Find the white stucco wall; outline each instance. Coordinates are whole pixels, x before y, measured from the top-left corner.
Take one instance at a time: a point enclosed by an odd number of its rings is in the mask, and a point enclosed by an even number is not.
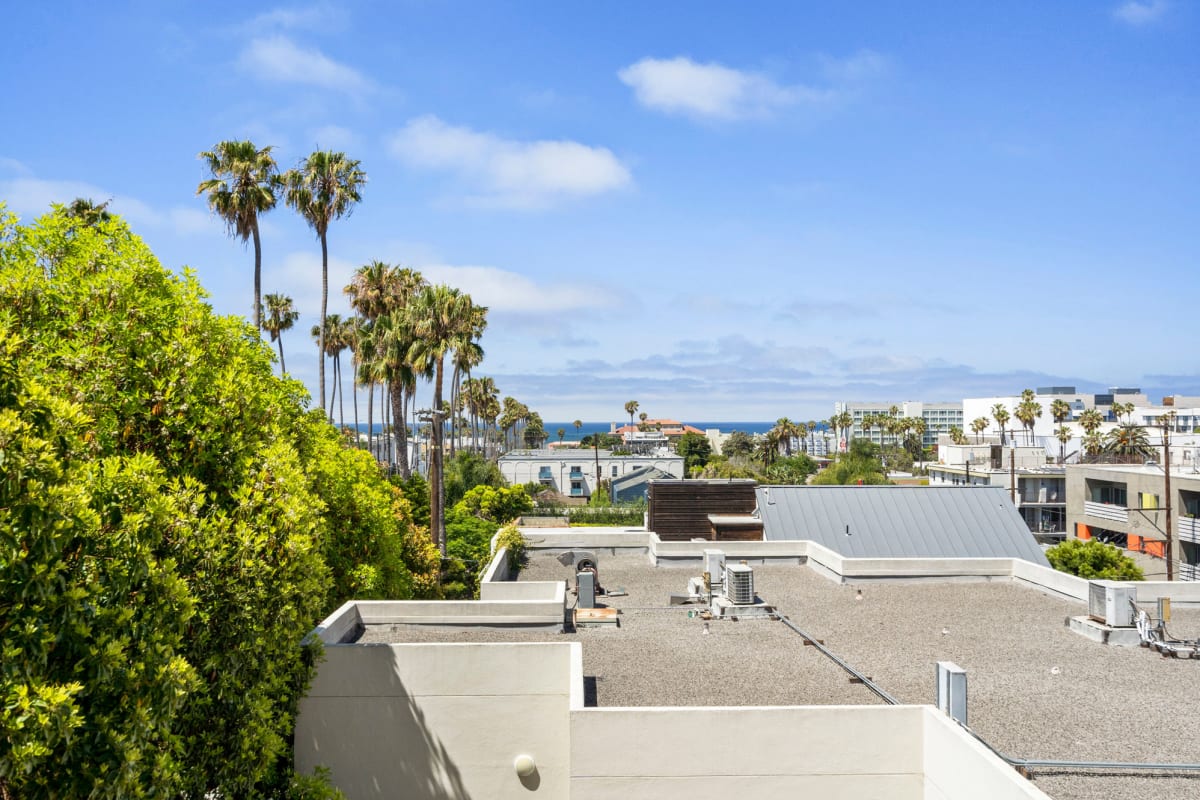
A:
[[[958,725],[941,712],[931,707],[923,707],[923,764],[925,800],[1050,800],[1048,796],[982,745],[961,731]]]
[[[661,798],[724,797],[787,800],[802,798],[920,800],[924,797],[922,738],[924,707],[911,706],[828,706],[818,707],[692,708],[630,708],[588,709],[571,715],[571,800],[657,800]]]
[[[528,798],[530,794],[562,799],[569,795],[570,704],[581,695],[571,685],[580,681],[582,653],[579,643],[533,643],[525,644],[420,644],[328,646],[308,696],[301,701],[296,731],[296,767],[305,773],[320,765],[330,767],[332,780],[351,800],[404,797],[412,800]],[[512,767],[518,754],[531,754],[539,768],[535,777],[521,780]]]

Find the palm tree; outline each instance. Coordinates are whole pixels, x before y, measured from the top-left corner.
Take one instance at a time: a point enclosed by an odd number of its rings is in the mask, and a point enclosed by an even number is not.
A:
[[[299,312],[294,310],[292,298],[282,294],[266,294],[266,317],[263,322],[263,328],[269,332],[271,341],[277,342],[281,367],[281,375],[287,373],[282,345],[282,333],[292,328],[299,317]]]
[[[351,213],[354,205],[361,201],[361,187],[366,181],[366,175],[360,168],[359,161],[347,158],[342,152],[315,151],[296,169],[290,170],[282,176],[286,203],[301,215],[320,240],[322,253],[322,297],[319,327],[321,338],[317,349],[324,354],[328,298],[328,253],[327,236],[330,223]],[[323,357],[320,362],[319,381],[322,403],[324,403],[325,381],[325,367]]]
[[[419,369],[432,369],[434,378],[432,434],[429,467],[430,482],[431,520],[435,541],[442,554],[446,553],[442,438],[443,434],[443,379],[445,358],[477,339],[486,324],[486,308],[474,306],[469,295],[444,285],[422,287],[406,315],[414,338],[409,349],[409,361]]]
[[[333,423],[333,404],[338,388],[338,355],[344,347],[340,342],[342,321],[340,315],[336,314],[326,316],[324,328],[318,325],[311,326],[311,334],[316,343],[321,354],[322,369],[326,358],[333,358],[334,368],[334,379],[331,383],[328,406],[328,420]],[[321,409],[327,407],[322,397]]]
[[[77,197],[66,208],[66,213],[68,217],[79,220],[85,226],[93,227],[102,222],[106,222],[112,220],[112,215],[107,209],[111,199],[99,204],[94,203],[90,198]]]
[[[1134,456],[1143,457],[1153,455],[1154,451],[1150,445],[1147,434],[1144,428],[1138,425],[1127,423],[1110,430],[1105,436],[1103,452],[1126,457]]]
[[[786,456],[789,457],[793,454],[791,444],[793,436],[797,434],[797,426],[788,418],[784,417],[777,420],[774,430],[776,431],[777,439],[783,444]]]
[[[1071,414],[1071,407],[1067,402],[1061,399],[1054,399],[1051,404],[1050,409],[1051,415],[1055,424],[1061,426]]]
[[[1059,426],[1055,431],[1055,436],[1060,443],[1060,454],[1059,465],[1065,464],[1065,450],[1066,444],[1072,439],[1072,432],[1069,427],[1064,424]]]
[[[462,405],[462,401],[459,395],[460,385],[460,376],[465,375],[469,377],[471,370],[481,364],[484,357],[484,350],[476,339],[472,338],[462,343],[455,351],[454,360],[454,372],[451,384],[452,395],[450,404],[455,416]],[[454,416],[452,416],[451,429],[450,454],[452,459],[456,450]],[[476,306],[472,306],[473,312],[482,316],[486,314],[486,310]],[[482,322],[479,328],[480,332],[487,322]]]
[[[1006,407],[1001,403],[996,403],[992,409],[992,417],[997,423],[1000,429],[1001,439],[1001,445],[1006,444],[1005,427],[1011,418],[1010,414]]]
[[[276,162],[271,154],[272,147],[258,148],[249,140],[219,142],[212,150],[200,153],[199,158],[205,161],[212,177],[198,184],[197,194],[205,194],[210,209],[224,220],[229,233],[245,242],[252,237],[255,251],[253,317],[256,330],[262,330],[261,282],[261,244],[259,232],[259,217],[275,207],[280,181]]]
[[[387,352],[380,346],[383,338],[376,322],[395,302],[395,294],[401,290],[405,277],[405,272],[377,259],[358,269],[343,290],[350,300],[350,304],[364,321],[360,331],[358,347],[361,352],[355,352],[359,365],[356,375],[356,384],[360,382],[366,385],[368,393],[368,450],[373,453],[373,425],[375,384],[379,384],[386,394],[388,368],[383,360]],[[381,416],[386,416],[387,405],[385,401],[381,405]]]
[[[625,403],[624,408],[630,417],[630,428],[634,427],[633,418],[639,407],[639,403],[635,400],[632,400]]]
[[[970,427],[976,438],[976,443],[979,444],[981,434],[989,427],[990,423],[986,417],[979,417],[973,420]]]
[[[949,432],[952,443],[956,445],[964,445],[968,444],[968,440],[960,426],[951,426]]]
[[[344,386],[340,364],[341,353],[353,345],[356,322],[353,318],[342,319],[340,315],[330,315],[329,333],[330,339],[327,343],[334,363],[334,384],[338,399],[339,427],[344,428]]]
[[[764,467],[770,467],[777,459],[779,454],[780,440],[779,430],[778,425],[768,431],[758,445],[756,449],[756,455],[761,461]]]
[[[1077,420],[1078,424],[1082,427],[1086,434],[1095,434],[1103,423],[1103,417],[1097,409],[1091,408],[1082,412]]]
[[[557,433],[560,444],[563,442],[565,435],[565,429],[561,427],[557,429]]]
[[[1022,393],[1022,399],[1015,409],[1014,414],[1026,431],[1027,444],[1033,444],[1033,430],[1036,419],[1041,417],[1043,409],[1040,403],[1036,402],[1035,393],[1030,389],[1025,389]]]

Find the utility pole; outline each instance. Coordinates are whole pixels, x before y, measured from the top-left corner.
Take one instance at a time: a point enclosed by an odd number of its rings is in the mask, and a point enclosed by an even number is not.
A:
[[[601,478],[601,472],[598,451],[599,431],[593,434],[593,439],[595,459],[596,480],[594,492],[598,492],[600,490]]]
[[[1169,450],[1169,435],[1173,412],[1162,416],[1164,486],[1166,509],[1165,532],[1165,549],[1167,581],[1173,581],[1173,553],[1172,500],[1170,478],[1170,470],[1171,464]]]
[[[1015,508],[1017,504],[1016,502],[1017,488],[1015,469],[1015,444],[1010,450],[1010,490],[1012,502]]]

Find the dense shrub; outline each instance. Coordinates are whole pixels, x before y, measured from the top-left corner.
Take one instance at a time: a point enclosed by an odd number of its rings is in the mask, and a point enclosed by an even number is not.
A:
[[[1144,573],[1132,558],[1126,555],[1117,547],[1094,540],[1069,539],[1045,551],[1047,558],[1054,569],[1087,579],[1103,579],[1133,581],[1144,580]]]
[[[167,272],[119,219],[86,224],[59,211],[26,228],[0,210],[0,522],[0,792],[22,797],[277,796],[313,788],[313,782],[292,778],[290,740],[296,706],[313,666],[297,644],[339,598],[358,592],[421,592],[436,581],[437,556],[411,526],[405,501],[362,456],[346,450],[320,416],[305,411],[307,397],[300,383],[273,377],[270,349],[244,320],[214,316],[192,274]]]

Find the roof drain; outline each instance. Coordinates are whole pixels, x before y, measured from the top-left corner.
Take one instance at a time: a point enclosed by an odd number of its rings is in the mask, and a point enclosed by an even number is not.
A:
[[[1116,770],[1160,773],[1181,772],[1200,772],[1200,763],[1143,763],[1030,759],[1013,758],[999,751],[970,727],[950,717],[959,726],[996,756],[1014,768],[1024,776],[1030,779],[1034,768],[1073,770],[1085,769],[1092,770]],[[900,701],[827,648],[817,639],[800,628],[785,615],[777,611],[779,620],[849,674],[890,705],[901,705]]]

